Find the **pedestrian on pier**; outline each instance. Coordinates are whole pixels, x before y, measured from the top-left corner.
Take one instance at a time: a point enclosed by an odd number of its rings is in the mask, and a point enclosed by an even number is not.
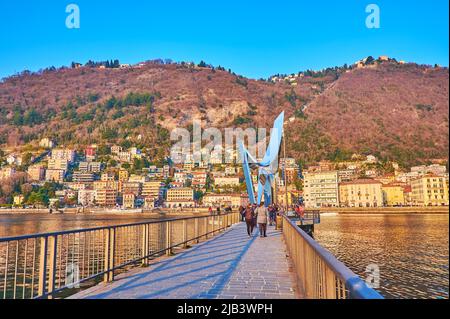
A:
[[[253,209],[251,205],[249,204],[245,210],[245,220],[247,228],[247,232],[249,236],[252,236],[253,231],[254,227],[254,217],[255,217]]]
[[[239,212],[241,217],[241,221],[244,222],[245,220],[245,207],[241,205],[239,208]]]
[[[265,204],[261,202],[259,206],[256,210],[257,221],[259,229],[260,235],[260,237],[267,237],[266,233],[268,220],[269,215],[268,210],[264,205]]]

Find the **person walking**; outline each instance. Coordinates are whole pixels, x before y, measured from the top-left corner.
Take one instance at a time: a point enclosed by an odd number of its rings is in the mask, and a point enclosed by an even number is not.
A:
[[[241,217],[241,221],[244,222],[245,220],[245,207],[241,205],[239,208],[239,212]]]
[[[257,221],[259,229],[260,235],[260,237],[267,237],[266,232],[267,228],[268,216],[268,211],[266,207],[265,208],[264,203],[261,202],[259,206],[256,210]]]
[[[250,203],[244,211],[245,220],[247,228],[247,232],[250,237],[251,237],[253,232],[254,226],[254,212]]]

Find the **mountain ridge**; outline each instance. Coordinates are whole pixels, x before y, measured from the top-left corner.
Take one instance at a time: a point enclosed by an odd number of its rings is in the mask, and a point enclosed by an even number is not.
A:
[[[122,143],[127,140],[136,141],[136,135],[146,135],[139,142],[143,148],[151,149],[153,144],[161,145],[152,153],[156,157],[165,157],[170,146],[169,131],[175,127],[189,127],[194,117],[202,119],[204,125],[221,128],[233,126],[252,127],[269,127],[278,113],[284,110],[290,120],[287,124],[289,154],[310,163],[326,158],[334,159],[333,155],[348,157],[350,153],[373,153],[386,160],[398,161],[406,166],[427,161],[432,158],[448,158],[448,68],[426,66],[409,63],[403,64],[391,59],[386,61],[374,60],[359,66],[334,67],[319,71],[298,72],[297,77],[278,81],[251,80],[219,67],[154,61],[121,68],[80,67],[68,69],[44,71],[40,74],[27,73],[4,79],[0,84],[0,143],[5,147],[22,147],[43,137],[52,137],[60,143],[80,147],[89,143]]]

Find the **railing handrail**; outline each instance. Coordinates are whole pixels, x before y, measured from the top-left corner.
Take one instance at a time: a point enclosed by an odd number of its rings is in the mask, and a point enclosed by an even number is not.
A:
[[[146,221],[132,223],[118,224],[106,226],[101,226],[88,228],[74,229],[70,230],[40,233],[8,237],[0,237],[0,243],[3,242],[13,241],[36,238],[54,236],[64,235],[77,233],[81,233],[93,231],[104,230],[108,229],[115,228],[135,226],[160,223],[170,221],[185,220],[198,219],[203,217],[214,216],[222,216],[232,214],[234,213],[232,212],[228,213],[224,213],[219,215],[215,214],[213,215],[205,214],[197,216],[192,216],[178,217],[162,219],[150,219]]]
[[[384,297],[375,290],[371,288],[357,275],[344,264],[336,258],[333,254],[323,247],[287,217],[288,216],[283,215],[283,219],[290,224],[293,228],[322,259],[330,268],[345,284],[349,291],[352,298],[361,299],[384,299]]]

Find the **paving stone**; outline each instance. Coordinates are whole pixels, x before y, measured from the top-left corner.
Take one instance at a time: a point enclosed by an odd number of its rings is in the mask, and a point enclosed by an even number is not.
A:
[[[241,223],[233,226],[222,234],[194,246],[171,257],[164,257],[157,260],[147,268],[137,268],[119,275],[113,283],[100,284],[70,297],[74,298],[103,299],[109,298],[118,299],[164,299],[168,298],[177,299],[269,299],[279,298],[288,299],[297,298],[295,282],[295,274],[291,271],[292,265],[290,261],[286,256],[286,248],[280,232],[269,226],[268,231],[268,237],[262,238],[255,236],[250,238],[246,233],[245,224]]]

